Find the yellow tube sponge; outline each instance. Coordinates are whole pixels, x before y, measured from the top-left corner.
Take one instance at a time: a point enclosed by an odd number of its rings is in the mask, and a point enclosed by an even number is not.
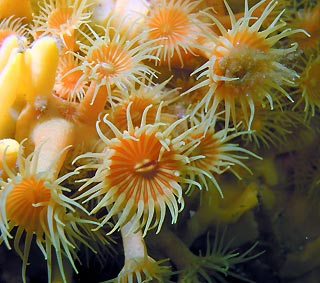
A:
[[[31,49],[27,49],[25,53],[25,57],[26,63],[29,67],[31,71],[31,80],[33,88],[27,95],[27,101],[30,103],[36,103],[43,100],[46,100],[49,95],[51,95],[55,80],[57,65],[58,65],[59,53],[58,47],[56,42],[53,38],[49,37],[44,37],[35,41]],[[37,105],[34,106],[37,108]],[[41,108],[41,105],[38,106]]]
[[[0,86],[1,90],[0,95],[0,138],[4,138],[13,137],[14,133],[15,124],[15,120],[10,113],[10,109],[13,105],[17,97],[20,87],[19,82],[21,82],[22,77],[25,72],[24,57],[23,53],[17,53],[11,55],[6,65],[0,74]]]
[[[17,52],[21,46],[21,39],[19,39],[16,35],[12,35],[4,39],[4,40],[0,48],[0,73],[6,65],[9,59],[11,54],[13,54]]]
[[[48,109],[49,100],[53,91],[59,56],[59,51],[55,40],[50,37],[44,37],[35,41],[32,47],[24,51],[24,59],[26,70],[23,74],[20,93],[24,95],[27,103],[24,108],[20,113],[16,125],[15,138],[20,141],[29,136],[29,131],[32,129],[30,125],[34,125],[34,122],[40,117],[39,115]]]

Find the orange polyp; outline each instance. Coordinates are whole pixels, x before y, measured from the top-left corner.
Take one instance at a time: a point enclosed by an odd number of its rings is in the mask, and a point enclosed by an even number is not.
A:
[[[134,126],[139,126],[139,125],[141,121],[141,115],[144,109],[148,106],[152,104],[153,102],[150,98],[146,97],[145,97],[134,96],[129,98],[129,100],[124,102],[120,104],[120,103],[114,106],[111,111],[112,119],[114,123],[118,128],[122,130],[126,129],[127,123],[126,118],[126,114],[127,108],[129,103],[132,102],[131,107],[131,111],[132,121]],[[153,107],[149,110],[147,118],[147,123],[151,123],[155,119],[156,113],[156,109],[157,108]]]
[[[267,100],[272,110],[274,101],[279,102],[279,96],[284,95],[291,101],[293,101],[289,94],[283,87],[289,84],[294,85],[293,79],[297,76],[295,71],[282,65],[280,59],[285,54],[290,54],[296,50],[296,44],[289,48],[275,48],[274,45],[282,39],[302,31],[288,29],[282,30],[285,24],[284,22],[279,22],[280,14],[275,19],[267,28],[262,29],[262,25],[264,21],[277,5],[277,1],[269,1],[260,18],[254,19],[253,12],[265,2],[260,2],[249,9],[247,5],[245,8],[245,14],[243,18],[237,20],[230,7],[227,5],[232,26],[232,29],[226,29],[214,15],[207,14],[218,27],[221,33],[220,37],[209,33],[207,34],[208,38],[206,45],[212,39],[212,48],[205,55],[209,60],[193,72],[192,75],[198,73],[197,80],[200,80],[199,84],[194,86],[183,94],[189,93],[206,86],[208,89],[205,95],[193,109],[192,115],[196,115],[197,112],[202,111],[209,112],[213,115],[218,113],[220,105],[223,105],[225,109],[225,128],[228,128],[229,124],[237,125],[238,120],[236,116],[236,106],[240,106],[244,114],[246,123],[249,130],[254,117],[255,104],[265,105]],[[248,113],[247,108],[249,108],[250,114]],[[245,5],[249,4],[246,0]]]
[[[158,167],[167,166],[162,162],[158,162],[161,147],[160,143],[154,134],[150,135],[142,134],[138,141],[130,140],[123,140],[118,143],[115,148],[111,147],[115,152],[110,161],[110,173],[108,177],[107,176],[108,182],[111,186],[117,186],[117,183],[125,179],[128,179],[128,183],[135,179],[137,183],[134,189],[138,191],[143,182],[149,182],[146,180],[152,181],[153,178],[157,179]],[[123,192],[128,184],[126,183],[121,186],[123,189],[118,188]],[[128,178],[129,175],[133,176],[129,180]],[[152,187],[151,182],[150,187]]]
[[[210,55],[216,57],[216,64],[218,64],[220,59],[228,55],[230,51],[230,46],[225,43],[232,44],[232,48],[248,48],[257,49],[263,52],[267,52],[270,50],[270,46],[267,42],[265,38],[260,35],[258,31],[249,31],[249,27],[245,29],[241,29],[233,33],[229,32],[223,35],[220,41],[217,42],[213,50]]]
[[[74,101],[81,100],[85,93],[87,88],[86,81],[78,82],[80,78],[83,74],[81,70],[72,70],[80,65],[79,61],[72,55],[69,53],[63,55],[60,59],[58,64],[57,73],[54,86],[55,95],[65,100]]]
[[[89,6],[93,4],[88,0],[77,0],[73,1],[69,0],[60,1],[46,0],[41,3],[39,14],[34,16],[34,26],[32,32],[34,37],[38,37],[41,35],[49,35],[59,39],[63,42],[63,51],[65,52],[69,50],[74,51],[78,51],[79,47],[76,41],[76,35],[75,31],[79,29],[81,25],[87,23],[91,14],[88,10]]]
[[[71,8],[64,8],[62,9],[57,9],[52,12],[49,16],[47,21],[48,23],[48,27],[54,29],[59,29],[64,30],[63,26],[64,28],[65,26],[65,31],[67,31],[73,27],[71,26],[67,26],[67,24],[71,18],[73,13],[73,9]]]
[[[234,46],[238,46],[240,45],[258,49],[264,52],[266,52],[270,50],[270,45],[267,43],[265,38],[258,33],[260,32],[256,31],[250,32],[249,29],[243,29],[245,30],[240,30],[234,34],[227,33],[225,36]]]
[[[223,191],[218,182],[218,177],[225,172],[228,171],[232,173],[240,179],[239,173],[233,168],[241,168],[250,172],[250,170],[242,161],[250,156],[259,157],[250,151],[231,141],[246,133],[237,130],[237,128],[217,129],[216,118],[202,113],[200,117],[200,121],[195,122],[200,126],[190,135],[189,145],[191,167],[196,169],[194,171],[190,170],[188,173],[193,180],[198,180],[202,187],[209,191],[212,187],[212,185],[216,188],[222,197],[223,195]],[[193,158],[201,156],[203,158]]]
[[[77,52],[79,49],[79,47],[76,41],[77,41],[76,34],[75,35],[75,30],[71,30],[67,32],[61,34],[61,38],[65,46],[64,52],[65,51],[72,51]]]
[[[297,80],[297,84],[298,88],[295,92],[299,95],[298,99],[297,106],[302,102],[304,103],[305,118],[309,117],[309,114],[314,117],[316,113],[316,109],[320,109],[320,90],[318,86],[319,82],[320,72],[320,55],[319,51],[317,51],[315,57],[312,55],[302,61],[305,61],[303,66],[301,66],[301,74]]]
[[[320,3],[313,7],[308,7],[304,10],[299,11],[296,18],[292,20],[291,25],[297,28],[300,28],[306,31],[310,36],[310,38],[303,33],[298,33],[293,36],[293,40],[297,42],[300,48],[304,50],[309,50],[315,48],[320,41],[320,28],[319,30],[320,22]]]
[[[150,172],[152,176],[153,175],[152,172],[154,172],[157,165],[157,161],[156,160],[144,159],[143,161],[135,164],[134,168],[135,172],[140,173],[146,177],[150,177]]]
[[[151,29],[150,34],[151,38],[164,38],[164,37],[168,38],[168,44],[175,44],[177,41],[182,39],[182,35],[186,34],[188,31],[189,20],[186,14],[181,13],[181,11],[177,8],[172,7],[165,9],[159,11],[158,14],[154,14],[151,22],[150,20],[149,26]],[[166,43],[166,41],[163,42]]]
[[[217,157],[219,153],[219,147],[220,145],[218,140],[214,137],[213,132],[209,131],[204,134],[205,133],[200,133],[197,135],[192,136],[193,139],[198,139],[200,142],[198,147],[192,152],[192,156],[203,155],[206,157],[206,158],[193,161],[196,167],[203,169],[205,169],[208,165],[209,164],[213,164],[217,161]]]
[[[21,180],[19,184],[13,183],[14,187],[8,195],[6,202],[6,207],[7,217],[17,225],[24,227],[27,232],[37,232],[42,229],[41,226],[41,219],[45,218],[47,214],[41,215],[44,209],[46,209],[46,203],[48,203],[51,197],[50,191],[44,184],[44,180],[36,180],[32,175],[29,179],[25,178]],[[41,204],[37,206],[40,202]]]
[[[101,45],[96,48],[92,50],[91,54],[88,56],[87,60],[89,64],[97,64],[96,72],[97,80],[101,80],[104,78],[109,81],[112,77],[118,73],[124,72],[132,67],[131,58],[127,52],[123,50],[116,44],[111,43],[110,45]]]
[[[170,89],[166,87],[168,80],[158,84],[149,83],[145,86],[140,86],[129,91],[118,91],[114,93],[115,98],[118,102],[113,105],[111,109],[107,110],[109,116],[109,120],[121,131],[125,130],[127,126],[127,117],[126,119],[128,105],[130,104],[131,115],[131,119],[134,127],[138,127],[141,122],[143,112],[148,106],[153,105],[148,111],[146,118],[146,124],[152,124],[155,120],[159,104],[162,104],[163,113],[161,117],[162,121],[169,122],[175,121],[176,116],[172,114],[170,110],[168,109],[170,104],[177,100],[178,93],[177,89]],[[170,112],[170,114],[166,112]]]
[[[11,35],[15,35],[19,37],[23,37],[26,36],[27,29],[25,24],[23,24],[23,19],[21,18],[15,18],[12,16],[9,17],[0,21],[0,48],[7,37]]]
[[[66,259],[77,273],[77,271],[74,261],[76,257],[77,241],[87,244],[83,238],[86,228],[83,224],[87,224],[86,220],[79,216],[79,211],[86,211],[80,205],[64,193],[71,190],[59,185],[73,174],[71,172],[56,179],[53,175],[58,175],[56,171],[60,171],[60,167],[59,163],[62,156],[66,153],[67,147],[56,153],[52,160],[46,153],[48,149],[46,143],[49,139],[45,138],[38,148],[25,158],[21,144],[17,160],[17,168],[12,169],[4,165],[4,169],[9,177],[7,181],[1,180],[1,190],[0,194],[1,212],[0,222],[1,236],[1,242],[4,241],[10,250],[10,240],[12,237],[14,249],[22,259],[22,281],[27,283],[26,276],[26,271],[31,250],[37,246],[40,250],[47,262],[48,282],[52,282],[52,265],[53,257],[56,257],[57,267],[54,271],[61,280],[60,282],[71,282],[66,277],[64,264]],[[57,133],[57,131],[51,131],[47,127],[48,133]]]
[[[152,53],[159,57],[160,63],[166,65],[171,69],[172,66],[179,68],[186,66],[187,68],[194,67],[197,61],[196,57],[199,53],[197,47],[199,37],[201,37],[201,28],[198,28],[201,24],[197,7],[199,3],[198,1],[192,1],[188,0],[184,1],[180,0],[172,0],[168,1],[162,0],[152,5],[150,11],[150,12],[146,17],[146,24],[148,28],[148,40],[156,40],[154,45],[159,47]]]
[[[68,90],[68,92],[62,93],[57,92],[56,94],[60,97],[67,100],[70,99],[68,98],[70,97],[65,94],[70,94],[74,88],[73,88],[76,84],[79,78],[82,74],[82,72],[80,71],[76,71],[71,74],[67,75],[66,76],[62,78],[62,82]]]
[[[108,119],[109,115],[104,116],[103,121],[111,130],[111,137],[105,135],[102,131],[98,122],[97,127],[99,135],[106,146],[103,153],[84,153],[80,158],[100,157],[103,161],[100,165],[96,164],[88,164],[88,170],[92,166],[97,169],[95,176],[89,179],[80,189],[90,186],[79,198],[89,197],[89,199],[98,197],[100,200],[91,212],[94,213],[107,206],[112,204],[112,208],[102,221],[102,225],[115,215],[119,215],[119,220],[112,229],[110,233],[120,229],[130,221],[134,223],[132,230],[144,228],[144,235],[150,229],[157,227],[158,232],[161,228],[164,220],[167,206],[174,223],[184,204],[181,183],[189,183],[188,179],[181,176],[188,160],[184,155],[186,143],[182,141],[189,132],[178,135],[173,132],[177,126],[186,120],[186,117],[176,121],[171,124],[161,123],[160,118],[161,104],[158,108],[154,123],[146,124],[147,112],[152,108],[148,105],[143,111],[140,125],[134,127],[130,111],[132,103],[131,101],[126,111],[127,129],[121,131]],[[199,183],[190,181],[194,186]],[[91,183],[97,183],[92,188]]]
[[[226,29],[231,29],[232,27],[231,20],[229,15],[219,14],[215,15],[215,16],[224,27]],[[220,36],[221,32],[217,26],[213,24],[212,29],[218,36],[219,34]],[[236,20],[237,20],[243,17],[244,15],[244,13],[238,13],[234,15]]]

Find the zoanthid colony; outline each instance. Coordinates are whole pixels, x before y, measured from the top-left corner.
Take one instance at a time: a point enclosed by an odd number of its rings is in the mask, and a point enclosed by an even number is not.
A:
[[[299,282],[310,283],[320,276],[319,244],[320,240],[319,212],[320,154],[319,148],[320,68],[320,4],[312,0],[242,0],[185,0],[76,0],[0,0],[0,234],[0,282],[44,283],[111,282],[123,283],[164,282],[194,283],[201,282]]]

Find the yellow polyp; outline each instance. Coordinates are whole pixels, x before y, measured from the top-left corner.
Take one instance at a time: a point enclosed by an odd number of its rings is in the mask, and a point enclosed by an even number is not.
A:
[[[0,140],[0,171],[1,169],[0,175],[3,179],[7,176],[6,175],[3,169],[4,169],[4,161],[8,168],[14,168],[16,165],[17,158],[19,150],[20,145],[19,144],[16,140],[12,139],[4,139]]]
[[[27,101],[30,103],[34,103],[36,99],[45,99],[51,95],[55,80],[56,72],[59,56],[59,52],[56,41],[50,37],[44,37],[35,41],[31,49],[26,50],[25,54],[26,58],[26,63],[30,69],[31,73],[31,77],[32,91],[27,93]]]
[[[0,74],[0,102],[0,138],[6,138],[13,137],[14,133],[15,125],[15,120],[10,113],[10,109],[14,104],[18,94],[20,90],[20,86],[19,84],[25,71],[24,57],[23,53],[18,53],[13,56],[11,56],[9,61]]]
[[[15,17],[18,17],[25,18],[29,23],[32,19],[32,12],[31,1],[29,0],[0,0],[0,19],[5,18],[7,18],[13,15],[15,15]]]

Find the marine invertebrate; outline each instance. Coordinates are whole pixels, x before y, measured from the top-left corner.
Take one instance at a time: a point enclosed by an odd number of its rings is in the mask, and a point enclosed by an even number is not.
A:
[[[317,109],[320,109],[320,91],[318,85],[318,79],[320,75],[320,54],[319,50],[313,54],[306,56],[301,56],[302,64],[296,67],[299,73],[299,77],[297,79],[297,89],[291,93],[297,96],[297,102],[294,109],[298,107],[302,104],[304,104],[305,117],[307,120],[309,116],[314,117]]]
[[[20,145],[16,140],[12,139],[3,139],[1,140],[0,141],[0,178],[4,179],[5,181],[7,177],[8,177],[4,170],[4,162],[8,168],[14,168],[16,165],[17,158],[19,150]]]
[[[252,144],[257,148],[266,148],[271,147],[279,149],[284,147],[288,144],[290,137],[295,131],[295,129],[304,128],[303,118],[300,112],[293,112],[290,106],[285,104],[283,105],[276,105],[272,111],[266,108],[259,106],[255,107],[255,118],[251,124],[251,128],[252,132],[242,135],[241,137],[247,145]],[[240,128],[244,129],[247,127],[242,124]],[[243,116],[240,114],[239,119]],[[294,96],[294,92],[290,92]],[[298,105],[297,103],[295,107]]]
[[[161,105],[162,112],[161,116],[161,120],[167,123],[172,122],[177,119],[168,109],[171,104],[179,98],[178,90],[166,87],[169,80],[167,80],[159,84],[155,84],[150,82],[146,85],[141,85],[136,88],[133,88],[127,91],[114,92],[114,100],[118,100],[114,106],[105,112],[109,115],[108,120],[112,122],[121,132],[127,129],[127,109],[130,104],[130,110],[133,127],[140,126],[143,112],[148,105],[154,105],[148,110],[148,114],[146,118],[146,124],[151,124],[155,121],[158,107]]]
[[[320,4],[318,3],[316,4],[311,1],[301,1],[301,4],[297,1],[297,12],[292,14],[292,15],[288,20],[288,25],[293,28],[297,28],[305,30],[309,36],[304,35],[306,34],[300,33],[294,34],[292,38],[298,43],[299,48],[308,53],[314,49],[319,45],[320,39],[320,33],[318,27],[320,23]]]
[[[196,23],[199,22],[197,7],[199,5],[199,1],[193,1],[189,0],[185,1],[179,0],[163,0],[157,1],[150,6],[150,11],[145,18],[145,24],[149,29],[147,36],[148,40],[160,39],[153,44],[162,45],[161,48],[154,49],[152,53],[153,54],[160,59],[159,64],[167,64],[170,70],[171,65],[184,67],[184,63],[190,64],[190,60],[196,53],[197,39],[201,33]]]
[[[33,18],[33,33],[36,39],[40,35],[50,35],[54,37],[59,38],[62,42],[67,50],[77,50],[76,43],[75,32],[82,24],[87,23],[89,18],[91,14],[88,8],[92,5],[90,1],[84,0],[69,1],[71,0],[64,1],[60,0],[55,1],[51,0],[48,0],[43,2],[38,15]]]
[[[88,83],[86,80],[82,80],[80,84],[78,81],[82,75],[82,71],[81,70],[69,72],[80,65],[79,59],[73,56],[73,55],[69,53],[60,57],[57,69],[57,74],[55,78],[55,83],[53,89],[55,91],[55,95],[65,100],[74,101],[83,99],[88,88]]]
[[[10,16],[10,17],[2,19],[0,22],[0,49],[3,43],[3,42],[8,36],[13,35],[24,37],[27,35],[27,25],[23,23],[23,19],[21,18],[15,18],[14,16]]]
[[[101,160],[101,164],[85,165],[83,166],[97,168],[95,176],[87,180],[82,189],[92,184],[98,183],[84,192],[78,197],[87,200],[99,197],[101,198],[91,213],[95,213],[104,207],[109,207],[109,212],[103,217],[102,226],[114,216],[121,213],[110,234],[120,228],[130,220],[132,221],[132,232],[143,226],[144,236],[149,229],[156,227],[159,233],[165,217],[167,207],[169,210],[174,224],[177,220],[179,211],[181,211],[184,205],[183,190],[180,183],[189,183],[197,185],[195,181],[183,177],[183,173],[188,169],[188,157],[183,154],[185,148],[183,140],[194,129],[192,128],[179,135],[173,133],[176,127],[187,118],[182,118],[170,125],[161,122],[160,118],[161,106],[159,107],[154,124],[146,124],[146,117],[151,106],[144,109],[140,126],[134,128],[129,106],[127,110],[127,129],[122,133],[104,116],[103,120],[114,133],[114,138],[108,138],[97,128],[100,138],[107,144],[103,153],[87,153],[78,158],[95,158]]]
[[[39,277],[39,271],[52,282],[73,281],[100,282],[106,279],[110,282],[196,282],[233,281],[230,275],[260,282],[280,282],[285,275],[271,271],[282,269],[282,259],[287,258],[288,265],[301,262],[299,255],[305,256],[309,263],[317,248],[319,231],[316,225],[303,234],[295,220],[308,226],[300,217],[312,198],[312,209],[319,201],[319,125],[317,93],[313,91],[307,102],[302,94],[304,84],[315,90],[317,86],[317,69],[310,68],[318,59],[318,50],[313,48],[300,50],[293,43],[299,37],[309,39],[294,23],[308,8],[313,13],[318,5],[312,0],[255,0],[242,1],[232,0],[131,0],[38,0],[23,0],[16,8],[2,5],[20,2],[15,0],[0,0],[0,16],[3,24],[26,23],[16,18],[25,3],[32,3],[33,22],[18,35],[6,36],[0,49],[0,136],[5,138],[0,145],[1,164],[0,213],[0,241],[15,248],[22,257],[22,273],[25,281],[47,281]],[[217,225],[228,225],[233,230],[226,235],[237,236],[231,247],[241,250],[257,240],[267,246],[267,255],[252,264],[231,268],[237,253],[230,252],[228,240],[220,242]],[[302,244],[312,237],[307,253],[289,254],[287,239],[298,237],[302,236]],[[283,206],[292,193],[298,205],[304,197],[303,206],[289,206],[285,222],[281,216]],[[41,272],[33,254],[42,252],[49,272]],[[12,254],[0,261],[0,282],[5,281],[3,272],[10,264]],[[292,216],[294,229],[277,239],[279,226],[285,231]],[[106,233],[113,235],[114,252],[110,252]],[[171,270],[162,264],[165,257]],[[87,264],[78,267],[78,260]],[[27,138],[22,147],[18,143]],[[218,241],[220,248],[212,248]],[[293,108],[292,100],[299,102]],[[204,239],[210,233],[207,245]],[[263,163],[257,156],[264,156]],[[31,200],[34,194],[39,200]]]
[[[289,85],[293,85],[293,80],[296,76],[295,71],[286,67],[279,62],[278,58],[291,53],[296,49],[296,45],[289,48],[275,48],[274,45],[280,40],[300,31],[287,29],[277,33],[286,23],[278,23],[281,12],[266,29],[260,30],[262,23],[278,3],[274,1],[270,1],[260,17],[254,21],[252,20],[254,11],[266,1],[261,1],[249,9],[247,0],[245,2],[245,9],[244,16],[237,21],[231,9],[226,3],[232,24],[232,28],[228,30],[212,15],[207,14],[219,28],[221,32],[221,36],[217,36],[209,35],[209,41],[214,42],[214,48],[207,53],[208,61],[193,72],[192,74],[198,74],[198,79],[202,79],[198,84],[187,90],[184,94],[189,93],[203,87],[208,88],[207,93],[193,110],[193,113],[204,107],[205,111],[209,111],[214,114],[219,106],[223,101],[225,112],[225,127],[227,128],[231,120],[235,126],[238,120],[236,116],[236,105],[240,105],[243,112],[248,129],[250,129],[254,116],[255,105],[258,103],[262,105],[269,104],[272,110],[274,101],[278,102],[279,93],[285,96],[292,101],[290,96],[283,86]],[[250,110],[249,114],[247,110],[248,106]]]
[[[178,278],[176,282],[209,282],[207,283],[218,282],[226,283],[229,277],[233,277],[243,281],[252,282],[252,281],[238,274],[235,270],[238,264],[244,263],[260,256],[263,252],[252,253],[258,243],[253,244],[250,248],[242,252],[234,250],[230,247],[231,243],[226,241],[225,237],[226,233],[226,229],[221,233],[220,231],[216,231],[214,240],[210,239],[211,234],[207,236],[207,239],[203,255],[200,250],[198,255],[191,252],[187,245],[171,231],[166,226],[157,236],[157,247],[165,251],[165,254],[169,256],[174,263],[178,270]],[[156,238],[152,237],[153,241]],[[212,245],[212,240],[215,243]]]
[[[33,127],[38,121],[40,117],[43,118],[43,114],[48,114],[47,107],[52,96],[52,89],[54,85],[56,70],[59,58],[59,53],[56,40],[50,37],[43,37],[33,42],[34,43],[31,48],[27,48],[24,52],[19,53],[22,57],[23,63],[20,68],[23,73],[21,80],[22,84],[16,93],[17,99],[18,102],[23,100],[23,109],[20,109],[19,114],[17,115],[15,127],[15,139],[21,141],[24,139],[28,138]],[[37,116],[36,121],[33,117]]]
[[[109,101],[112,105],[112,89],[124,90],[132,87],[137,83],[142,86],[148,75],[153,75],[152,68],[144,64],[145,59],[156,60],[157,58],[149,53],[155,48],[151,46],[151,42],[140,43],[145,36],[144,32],[129,41],[126,34],[131,32],[129,28],[123,33],[120,33],[120,29],[111,26],[111,18],[108,22],[106,27],[102,29],[104,34],[100,36],[91,28],[88,26],[94,38],[93,40],[88,34],[82,34],[88,41],[90,45],[80,43],[80,49],[83,53],[82,54],[74,53],[75,56],[80,59],[82,64],[69,72],[76,72],[80,70],[84,73],[78,80],[78,84],[81,84],[83,80],[95,81],[96,85],[95,93],[92,100],[94,100],[100,87],[105,87],[108,94]]]
[[[181,276],[181,282],[194,282],[198,283],[203,282],[218,282],[225,283],[227,282],[225,278],[229,277],[233,277],[246,282],[254,282],[240,275],[233,271],[236,265],[249,261],[257,257],[264,252],[260,252],[252,255],[252,251],[257,247],[257,243],[253,244],[249,249],[241,253],[233,250],[229,247],[230,243],[224,243],[225,232],[226,230],[220,234],[219,230],[216,234],[213,247],[210,246],[209,235],[207,237],[207,246],[204,255],[200,254],[194,262],[184,270]]]
[[[189,136],[191,142],[193,142],[195,146],[191,146],[188,150],[188,156],[190,156],[190,164],[193,169],[188,172],[193,180],[197,180],[207,191],[209,187],[208,182],[212,182],[219,192],[222,197],[223,195],[223,191],[220,187],[215,177],[216,175],[220,175],[227,171],[231,172],[240,178],[237,172],[233,170],[233,166],[237,165],[245,169],[251,173],[250,169],[240,160],[246,159],[250,156],[259,157],[252,152],[246,149],[241,147],[237,144],[230,142],[234,139],[247,133],[247,132],[236,131],[239,127],[224,129],[216,129],[216,117],[212,118],[202,114],[201,120],[198,125],[199,125]],[[200,155],[203,158],[199,158]]]
[[[109,280],[108,282],[120,283],[135,282],[139,283],[152,281],[153,282],[169,282],[168,278],[171,272],[169,266],[161,265],[167,260],[163,260],[158,262],[149,256],[148,255],[146,245],[144,240],[142,236],[141,230],[134,233],[128,233],[131,228],[132,222],[128,222],[121,230],[125,255],[125,261],[124,265],[122,269],[118,275],[114,280]]]
[[[9,178],[7,181],[0,180],[2,188],[0,197],[1,209],[0,218],[1,242],[5,242],[8,248],[10,248],[10,238],[14,238],[14,249],[22,259],[22,274],[23,282],[26,282],[26,269],[32,241],[34,236],[37,245],[47,260],[48,276],[48,282],[51,282],[51,278],[52,246],[54,249],[62,278],[64,283],[67,281],[64,273],[63,260],[64,254],[75,270],[74,258],[77,258],[75,250],[76,242],[82,237],[73,230],[78,226],[81,226],[84,220],[73,216],[72,212],[79,209],[86,212],[79,204],[65,195],[68,189],[59,185],[74,172],[58,178],[54,178],[55,162],[59,158],[59,154],[48,167],[48,171],[44,171],[38,165],[40,157],[40,149],[25,157],[23,155],[23,147],[20,147],[18,158],[18,174],[14,168],[9,168],[5,162],[3,165],[4,169]],[[22,252],[20,245],[24,240],[24,248]],[[14,236],[12,234],[15,226],[17,229]],[[87,243],[83,239],[82,243]]]

